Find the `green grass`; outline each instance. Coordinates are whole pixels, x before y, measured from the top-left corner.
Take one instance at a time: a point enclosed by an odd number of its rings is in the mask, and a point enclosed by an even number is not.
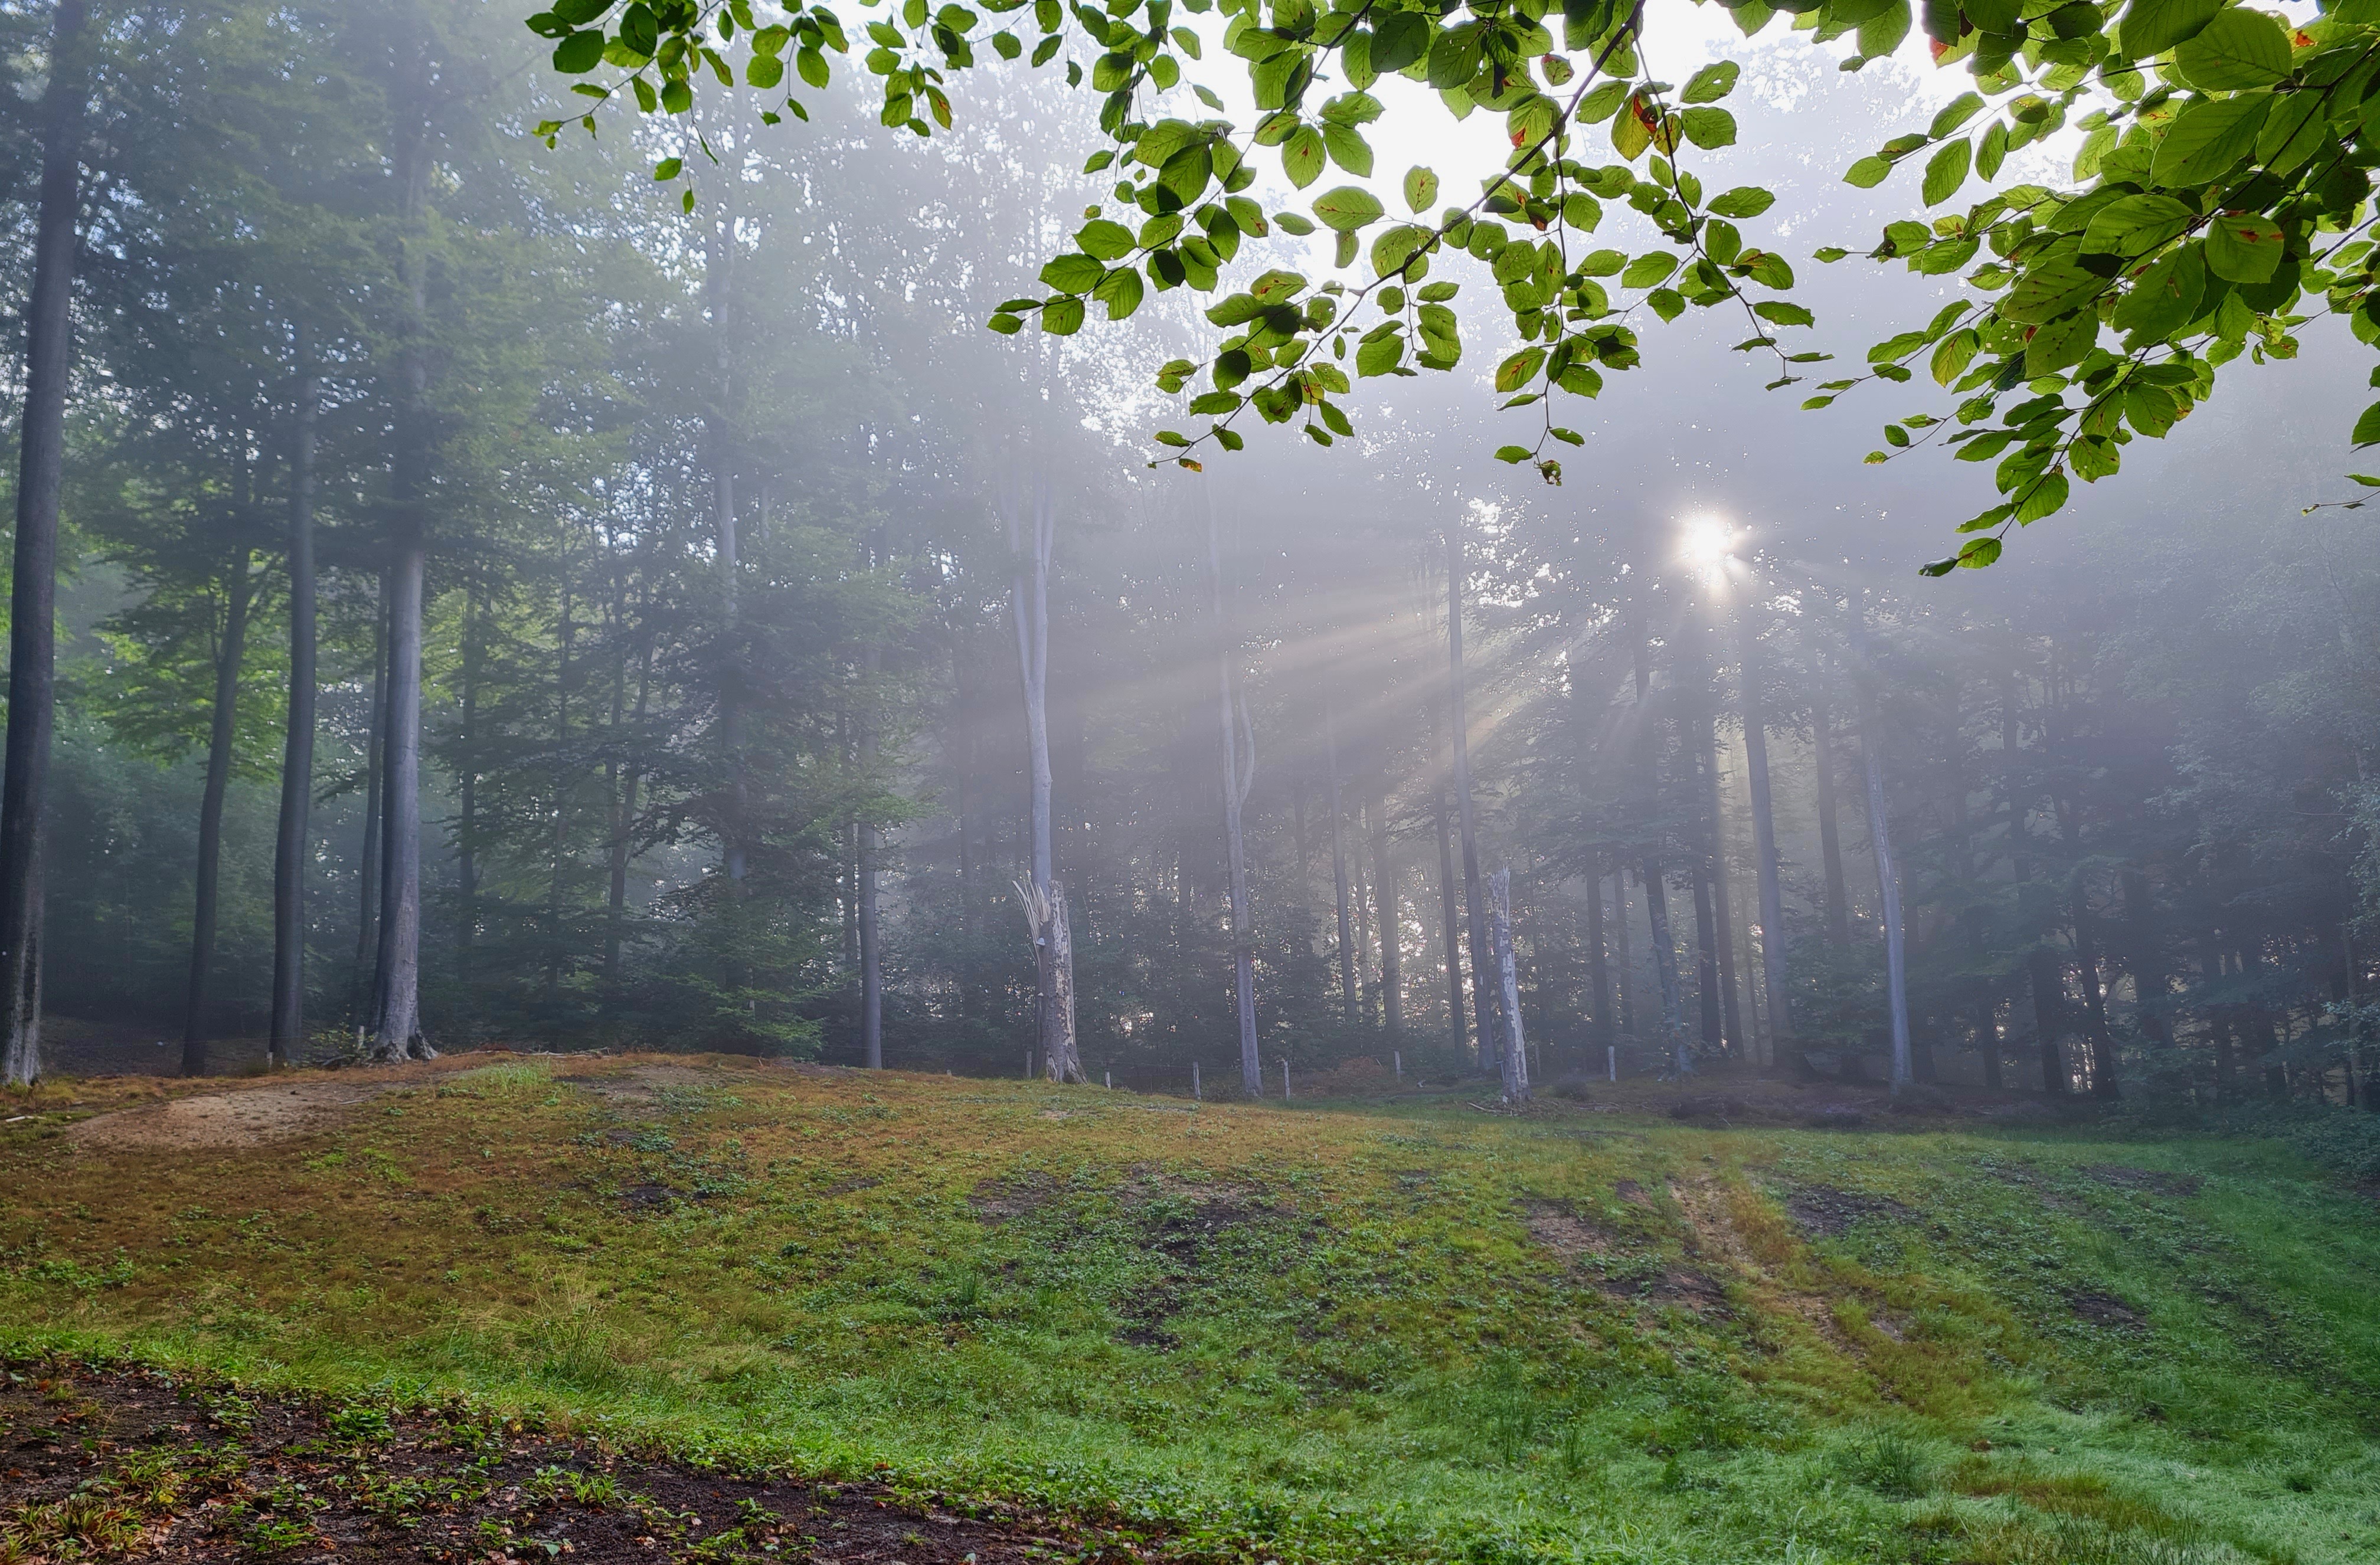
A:
[[[2380,1257],[2371,1205],[2276,1141],[2035,1130],[1706,1130],[1566,1106],[1512,1121],[1460,1106],[1198,1108],[1084,1088],[630,1062],[561,1072],[517,1061],[407,1075],[336,1127],[266,1147],[78,1151],[53,1122],[0,1130],[0,1345],[117,1348],[270,1386],[462,1392],[692,1452],[1001,1494],[1147,1519],[1189,1548],[1264,1558],[1937,1562],[1941,1565],[2320,1565],[2380,1559]]]

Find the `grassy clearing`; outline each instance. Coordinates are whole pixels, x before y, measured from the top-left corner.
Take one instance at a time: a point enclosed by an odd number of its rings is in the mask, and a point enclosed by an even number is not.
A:
[[[102,1344],[290,1388],[466,1393],[684,1449],[1117,1512],[1162,1523],[1185,1548],[1259,1547],[1262,1557],[2120,1565],[2356,1562],[2380,1557],[2380,1263],[2370,1205],[2268,1140],[2121,1140],[2091,1131],[1706,1129],[1563,1104],[1524,1121],[1487,1117],[1452,1100],[1369,1108],[1192,1107],[1086,1089],[662,1061],[517,1062],[414,1072],[334,1124],[261,1146],[79,1145],[55,1116],[0,1129],[3,1345]]]

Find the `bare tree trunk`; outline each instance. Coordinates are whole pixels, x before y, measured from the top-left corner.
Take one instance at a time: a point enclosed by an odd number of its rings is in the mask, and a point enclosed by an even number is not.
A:
[[[67,395],[73,355],[71,301],[79,243],[80,164],[91,67],[84,0],[57,0],[53,18],[47,80],[40,111],[43,146],[33,249],[33,278],[26,307],[26,360],[13,564],[5,782],[0,782],[0,1073],[10,1085],[29,1085],[40,1076],[40,955],[42,928],[41,841],[55,719],[55,598]]]
[[[1893,860],[1881,756],[1880,715],[1874,690],[1875,669],[1867,666],[1861,671],[1862,698],[1860,736],[1872,853],[1876,867],[1887,947],[1888,989],[1891,1036],[1890,1091],[1899,1096],[1912,1085],[1905,947],[1900,890]],[[1853,632],[1860,639],[1863,655],[1866,652],[1864,627],[1855,616]],[[1860,612],[1855,599],[1854,616]],[[1864,664],[1873,660],[1864,655]]]
[[[1345,1021],[1352,1029],[1360,1024],[1360,996],[1356,970],[1356,952],[1351,910],[1352,899],[1348,861],[1344,847],[1342,790],[1336,746],[1334,704],[1327,693],[1324,707],[1326,751],[1330,799],[1330,831],[1338,936],[1338,961]]]
[[[1054,541],[1054,503],[1047,476],[1038,474],[1017,484],[1003,497],[1006,527],[1014,566],[1012,601],[1026,710],[1030,776],[1030,896],[1027,904],[1035,925],[1039,973],[1038,1036],[1045,1072],[1052,1080],[1087,1080],[1077,1057],[1074,1030],[1071,931],[1066,923],[1064,896],[1052,877],[1051,776],[1047,699],[1049,579]]]
[[[392,460],[390,619],[380,926],[376,964],[380,995],[372,1057],[379,1062],[435,1056],[421,1032],[419,1009],[420,823],[419,779],[427,533],[433,440],[429,402],[426,210],[431,161],[426,121],[429,64],[426,51],[396,87],[400,118],[394,140],[401,207],[398,264],[405,332],[397,356],[398,428]]]
[[[1649,928],[1663,1010],[1663,1026],[1673,1074],[1682,1076],[1693,1074],[1694,1059],[1684,1021],[1682,997],[1674,939],[1670,928],[1661,867],[1657,859],[1647,857],[1639,873],[1645,892]]]
[[[1617,970],[1616,997],[1620,1037],[1633,1040],[1636,1033],[1632,942],[1627,894],[1627,872],[1624,866],[1615,863],[1612,873],[1612,914],[1613,952]]]
[[[642,769],[632,760],[623,770],[614,794],[608,852],[608,870],[605,973],[606,989],[616,1001],[624,977],[623,957],[627,880]],[[633,734],[641,734],[649,700],[654,639],[649,631],[643,637],[639,653],[638,689],[633,710]],[[618,732],[618,701],[615,695],[614,729]]]
[[[2079,867],[2071,885],[2071,906],[2078,964],[2082,982],[2085,1022],[2092,1068],[2092,1090],[2095,1097],[2111,1101],[2120,1097],[2117,1051],[2107,1019],[2104,991],[2101,984],[2095,918],[2089,908],[2087,887]]]
[[[1261,1096],[1261,1077],[1253,990],[1253,939],[1249,915],[1241,812],[1252,788],[1257,761],[1253,728],[1244,695],[1234,691],[1232,628],[1226,603],[1218,528],[1210,491],[1205,491],[1208,547],[1218,637],[1218,661],[1224,818],[1228,858],[1230,910],[1232,929],[1235,1001],[1244,1088],[1252,1098]],[[1334,754],[1333,787],[1334,844],[1337,839],[1338,807]]]
[[[1603,879],[1599,866],[1587,878],[1587,906],[1586,935],[1592,1010],[1591,1035],[1597,1043],[1609,1046],[1615,1038],[1609,965],[1608,958]]]
[[[223,815],[235,753],[237,688],[253,588],[250,549],[244,545],[235,548],[225,570],[225,613],[217,655],[206,775],[200,816],[192,942],[187,990],[181,1069],[186,1075],[203,1075],[209,1063],[205,1023],[219,913],[219,880]],[[238,485],[244,513],[248,485],[244,473]]]
[[[862,983],[861,1031],[864,1063],[870,1070],[882,1069],[882,1003],[880,915],[878,902],[878,832],[872,824],[863,821],[859,826],[858,890],[858,926]],[[862,715],[859,740],[859,760],[863,776],[872,781],[878,755],[877,725],[872,709]],[[880,664],[880,649],[872,642],[863,649],[863,668],[868,688],[865,699],[875,700],[874,687]]]
[[[2070,1074],[2060,1045],[2064,1028],[2062,980],[2055,954],[2046,946],[2036,946],[2027,956],[2034,1017],[2037,1047],[2045,1091],[2053,1094],[2064,1094],[2070,1085]]]
[[[1742,622],[1740,668],[1749,793],[1755,846],[1763,983],[1770,1041],[1769,1062],[1773,1064],[1778,1045],[1792,1037],[1785,932],[1782,919],[1780,870],[1773,816],[1770,775],[1765,732],[1765,693],[1759,658],[1759,630],[1747,608]]]
[[[301,322],[296,335],[297,381],[293,435],[287,566],[290,596],[290,666],[274,867],[274,964],[269,1059],[274,1065],[288,1066],[304,1037],[305,892],[317,701],[316,579],[313,550],[316,441],[319,393],[307,330]]]
[[[1519,994],[1510,899],[1510,867],[1498,870],[1488,883],[1497,966],[1502,995],[1501,1012],[1504,1025],[1500,1053],[1500,1073],[1505,1102],[1524,1102],[1531,1095]]]
[[[2174,1041],[2171,1017],[2162,1009],[2169,986],[2156,929],[2153,894],[2144,872],[2129,867],[2121,872],[2126,933],[2131,949],[2128,964],[2134,983],[2137,1023],[2141,1033],[2160,1048],[2170,1048]],[[2351,987],[2353,967],[2350,952],[2349,971]]]
[[[1464,1050],[1468,1043],[1461,952],[1461,919],[1457,898],[1454,864],[1445,788],[1433,781],[1431,802],[1439,866],[1439,884],[1441,917],[1441,940],[1449,997],[1450,1042],[1457,1051]],[[1435,702],[1430,706],[1434,757],[1440,748],[1437,743],[1438,711]]]
[[[380,1003],[376,965],[366,965],[377,947],[385,762],[384,749],[388,680],[388,626],[389,575],[384,568],[377,574],[370,714],[365,759],[365,816],[358,865],[358,926],[350,985],[348,1020],[360,1030],[377,1018]],[[367,973],[371,973],[372,987],[367,1001],[362,992]]]
[[[1449,581],[1448,621],[1451,715],[1453,780],[1459,822],[1473,985],[1474,1021],[1478,1040],[1478,1068],[1489,1070],[1498,1037],[1493,999],[1487,976],[1494,971],[1488,952],[1478,862],[1469,762],[1462,634],[1464,570],[1463,537],[1458,528],[1447,531]]]
[[[1723,996],[1721,992],[1718,931],[1714,911],[1711,867],[1706,856],[1698,854],[1693,868],[1692,884],[1695,927],[1699,1032],[1706,1049],[1714,1055],[1723,1052]]]
[[[1816,803],[1825,887],[1825,924],[1828,943],[1840,949],[1850,944],[1848,886],[1840,846],[1831,710],[1823,698],[1813,702],[1814,762],[1816,777]]]
[[[1392,858],[1384,793],[1377,780],[1370,799],[1366,801],[1380,955],[1380,979],[1384,1025],[1392,1045],[1402,1039],[1402,937],[1397,876]]]

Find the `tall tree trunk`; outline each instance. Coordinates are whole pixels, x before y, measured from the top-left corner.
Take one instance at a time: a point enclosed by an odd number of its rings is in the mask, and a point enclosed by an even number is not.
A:
[[[2135,1003],[2139,1030],[2155,1045],[2170,1048],[2174,1041],[2171,1016],[2163,1009],[2169,987],[2156,927],[2153,895],[2145,874],[2137,867],[2126,867],[2121,874],[2126,932],[2131,949],[2128,964],[2134,983]]]
[[[1909,1018],[1905,941],[1900,890],[1893,860],[1882,762],[1881,719],[1873,687],[1874,669],[1863,668],[1860,741],[1872,852],[1877,873],[1881,913],[1885,926],[1891,1050],[1890,1084],[1895,1096],[1907,1090],[1913,1083]],[[1855,620],[1854,630],[1865,652],[1864,630]]]
[[[1848,885],[1840,846],[1832,712],[1824,698],[1813,701],[1814,765],[1815,772],[1816,802],[1825,891],[1824,917],[1828,941],[1838,949],[1848,947],[1850,940]]]
[[[1615,1037],[1609,964],[1608,958],[1603,880],[1600,865],[1587,877],[1586,935],[1591,1010],[1591,1036],[1597,1044],[1611,1045]]]
[[[1611,927],[1617,976],[1616,995],[1620,1037],[1633,1041],[1637,1034],[1631,930],[1627,893],[1627,871],[1624,865],[1615,864],[1612,871],[1613,897]]]
[[[1438,856],[1442,946],[1449,1001],[1449,1032],[1451,1046],[1460,1053],[1469,1047],[1461,952],[1461,924],[1446,789],[1434,778],[1431,796],[1433,823]],[[1451,757],[1451,745],[1442,747],[1438,742],[1439,710],[1435,700],[1430,705],[1433,758],[1444,749]],[[1449,759],[1448,776],[1452,769]]]
[[[1344,845],[1342,789],[1336,746],[1334,702],[1326,692],[1324,708],[1326,755],[1330,801],[1330,834],[1338,938],[1338,961],[1344,1020],[1351,1030],[1359,1025],[1361,1015],[1349,866]]]
[[[430,64],[424,52],[392,90],[399,99],[394,159],[401,199],[398,268],[405,332],[397,355],[397,427],[391,472],[390,620],[380,924],[376,966],[380,997],[371,1057],[380,1062],[434,1056],[421,1031],[419,1004],[420,942],[420,752],[427,531],[434,440],[429,399],[428,239],[426,219],[431,159],[427,121]]]
[[[632,759],[623,770],[614,794],[608,853],[608,874],[605,963],[605,988],[616,1004],[624,979],[623,962],[627,880],[641,780],[641,766]],[[650,630],[641,639],[630,743],[636,746],[631,754],[642,754],[640,740],[648,708],[654,645]],[[615,699],[614,733],[619,730]]]
[[[1765,688],[1759,661],[1759,630],[1748,608],[1742,620],[1740,661],[1742,713],[1750,801],[1755,847],[1763,990],[1768,1024],[1768,1062],[1774,1064],[1779,1045],[1789,1044],[1792,1036],[1785,931],[1782,917],[1780,868],[1773,817],[1770,775],[1765,732]]]
[[[1006,527],[1014,566],[1012,600],[1026,713],[1029,772],[1030,880],[1026,909],[1035,932],[1039,979],[1038,1033],[1044,1071],[1050,1079],[1088,1081],[1079,1062],[1074,1031],[1071,931],[1062,891],[1055,883],[1052,860],[1051,774],[1047,699],[1049,581],[1054,540],[1055,507],[1048,479],[1037,472],[1005,496]]]
[[[1504,1101],[1524,1102],[1530,1096],[1525,1041],[1522,1022],[1510,898],[1510,867],[1498,870],[1488,883],[1498,974],[1502,996],[1501,1011],[1503,1025],[1500,1066]]]
[[[882,995],[880,915],[878,902],[878,832],[871,821],[859,823],[858,896],[858,926],[862,983],[861,1030],[865,1068],[882,1069]],[[862,714],[859,739],[859,763],[864,778],[871,787],[878,756],[877,724],[874,712],[876,677],[880,668],[880,647],[871,642],[863,649],[863,667],[870,710]]]
[[[1693,868],[1692,884],[1696,941],[1695,953],[1699,1032],[1706,1050],[1716,1056],[1723,1051],[1723,1000],[1718,956],[1718,939],[1715,917],[1711,867],[1706,857],[1698,854]]]
[[[2057,957],[2046,945],[2036,945],[2027,957],[2037,1044],[2045,1092],[2063,1095],[2070,1087],[2070,1074],[2061,1046],[2065,1025],[2062,979]]]
[[[1378,780],[1366,803],[1380,954],[1380,986],[1383,1025],[1392,1045],[1400,1041],[1402,1034],[1402,931],[1397,874],[1393,864],[1384,791]]]
[[[2082,981],[2086,1032],[2091,1052],[2093,1095],[2110,1101],[2120,1097],[2117,1052],[2107,1019],[2104,991],[2101,983],[2095,918],[2088,906],[2088,892],[2080,870],[2076,871],[2071,890],[2071,909],[2075,936],[2077,959]]]
[[[223,814],[235,755],[237,688],[253,588],[250,549],[244,545],[235,548],[225,570],[225,615],[217,653],[206,774],[200,814],[193,929],[186,1002],[181,1069],[186,1075],[203,1075],[209,1064],[205,1024],[218,920]],[[249,481],[244,472],[239,481],[240,511],[245,512]]]
[[[1219,530],[1209,491],[1206,495],[1209,556],[1218,637],[1219,709],[1221,726],[1221,755],[1225,831],[1228,857],[1230,910],[1233,944],[1234,995],[1244,1090],[1253,1098],[1261,1096],[1261,1075],[1253,991],[1253,936],[1249,914],[1241,812],[1252,788],[1257,764],[1253,729],[1244,696],[1236,693],[1232,663],[1233,642],[1220,561]],[[1333,789],[1334,843],[1337,836],[1338,807],[1334,753]]]
[[[297,378],[291,464],[291,489],[287,557],[290,600],[290,654],[285,733],[274,865],[274,962],[269,1057],[273,1065],[289,1066],[304,1036],[306,923],[305,897],[317,698],[316,577],[313,549],[316,443],[319,393],[307,331],[301,323],[296,336]]]
[[[370,961],[376,952],[382,843],[388,656],[389,572],[384,568],[376,574],[370,702],[365,761],[365,811],[358,867],[358,923],[350,984],[348,1020],[360,1031],[376,1020],[381,1007],[376,964]],[[371,984],[367,1001],[363,989],[369,973]]]
[[[1681,1076],[1693,1074],[1694,1058],[1683,1016],[1683,1005],[1674,938],[1670,927],[1661,867],[1657,858],[1647,857],[1639,873],[1645,892],[1650,936],[1663,1009],[1663,1025],[1672,1073]]]
[[[1975,1044],[1983,1058],[1984,1086],[1997,1092],[2003,1087],[2002,1064],[1998,1021],[1998,1001],[1986,995],[1978,1001],[1975,1022]]]
[[[1464,576],[1463,536],[1457,528],[1447,531],[1449,582],[1448,622],[1452,776],[1457,806],[1473,984],[1474,1021],[1478,1040],[1478,1067],[1484,1072],[1491,1069],[1498,1035],[1489,976],[1494,970],[1488,950],[1469,764],[1462,633]]]
[[[1734,924],[1727,877],[1727,856],[1719,772],[1720,751],[1715,715],[1706,695],[1700,712],[1697,758],[1702,776],[1711,935],[1710,977],[1715,983],[1718,1003],[1714,1020],[1725,1047],[1749,1058],[1736,988],[1736,965],[1733,955]]]
[[[42,928],[41,841],[54,722],[55,599],[66,406],[73,352],[70,308],[79,243],[81,152],[91,67],[84,0],[57,0],[53,18],[48,79],[40,112],[43,147],[33,249],[33,278],[26,307],[26,359],[13,567],[5,779],[0,781],[0,1073],[10,1085],[29,1085],[40,1076],[40,956]]]

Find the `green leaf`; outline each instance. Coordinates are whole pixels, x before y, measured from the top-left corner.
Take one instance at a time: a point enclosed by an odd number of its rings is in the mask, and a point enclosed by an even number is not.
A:
[[[1400,365],[1405,351],[1405,342],[1401,334],[1390,333],[1361,343],[1357,350],[1357,372],[1360,377],[1371,377],[1390,373]]]
[[[1330,158],[1349,173],[1360,177],[1369,177],[1373,167],[1373,154],[1369,146],[1356,130],[1351,127],[1333,123],[1325,125],[1321,131]]]
[[[683,158],[672,157],[659,161],[653,167],[652,177],[657,182],[665,182],[676,179],[683,171]]]
[[[771,55],[754,55],[747,62],[746,81],[748,86],[764,91],[773,89],[781,83],[784,75],[784,66],[781,58]]]
[[[1622,288],[1637,289],[1653,287],[1668,278],[1679,265],[1677,255],[1666,250],[1656,250],[1640,255],[1631,261],[1621,274],[1620,285]]]
[[[1039,279],[1044,285],[1058,292],[1065,294],[1081,294],[1097,285],[1106,270],[1100,261],[1087,254],[1068,253],[1056,256],[1040,270]]]
[[[2036,379],[2066,370],[2082,359],[2096,340],[2099,321],[2095,313],[2085,309],[2035,328],[2025,347],[2024,371],[2028,378]]]
[[[1315,218],[1335,232],[1350,235],[1380,219],[1384,213],[1383,205],[1369,191],[1358,187],[1347,186],[1335,188],[1315,199],[1310,207]]]
[[[2204,288],[2204,247],[2194,243],[2175,249],[2154,262],[2135,282],[2115,311],[2111,322],[2118,331],[2151,339],[2164,339],[2196,318]]]
[[[1383,14],[1373,30],[1369,62],[1372,69],[1383,76],[1400,71],[1422,58],[1430,44],[1430,28],[1428,20],[1417,11],[1397,10]]]
[[[1111,321],[1125,320],[1137,309],[1144,297],[1144,285],[1138,273],[1130,269],[1121,269],[1109,273],[1094,290],[1094,297],[1108,307],[1108,318]]]
[[[1740,75],[1740,66],[1732,60],[1725,60],[1703,67],[1687,82],[1681,95],[1682,102],[1689,104],[1702,104],[1715,103],[1726,97],[1735,86]]]
[[[2162,387],[2142,382],[2134,382],[2124,387],[2121,401],[2125,418],[2138,432],[2152,438],[2164,438],[2179,417],[2179,406],[2172,395]]]
[[[2045,518],[2061,509],[2067,502],[2070,491],[2069,480],[2062,473],[2051,472],[2042,477],[2026,491],[2016,506],[2015,518],[2022,526]]]
[[[1435,202],[1439,188],[1439,177],[1427,166],[1415,165],[1407,172],[1402,184],[1402,194],[1410,212],[1418,214],[1424,212]]]
[[[2259,93],[2223,99],[2202,100],[2183,109],[2156,147],[2151,176],[2160,186],[2186,188],[2206,184],[2223,176],[2255,148],[2258,132],[2273,101],[2270,94]]]
[[[1964,329],[1948,335],[1937,347],[1930,363],[1930,372],[1938,384],[1947,387],[1963,373],[1979,350],[1979,337],[1973,329]]]
[[[560,41],[552,53],[552,65],[556,71],[565,74],[583,74],[593,70],[601,61],[606,41],[603,31],[598,29],[575,32]]]
[[[1890,173],[1892,164],[1883,157],[1872,154],[1855,161],[1845,173],[1844,181],[1859,188],[1870,188],[1881,183]]]
[[[2144,61],[2196,35],[2224,9],[2225,0],[2134,0],[2124,14],[2119,38],[2123,54],[2134,61]]]
[[[1301,125],[1283,141],[1281,155],[1284,173],[1295,188],[1302,189],[1311,185],[1323,170],[1328,156],[1321,134],[1312,126]]]
[[[1761,319],[1780,325],[1810,326],[1815,324],[1815,318],[1806,308],[1787,301],[1771,299],[1759,301],[1753,307],[1755,314]]]
[[[824,90],[830,81],[830,68],[820,50],[815,47],[806,46],[796,51],[795,61],[796,70],[802,80],[814,89]]]
[[[1003,335],[1013,335],[1021,330],[1023,322],[1017,315],[1004,311],[992,315],[987,323],[990,329]]]
[[[1494,454],[1497,460],[1510,464],[1517,464],[1530,459],[1534,454],[1529,448],[1513,444],[1508,444],[1498,449]]]
[[[1949,199],[1964,182],[1971,167],[1972,147],[1964,138],[1944,143],[1927,163],[1922,190],[1924,204],[1932,206]]]
[[[1941,140],[1968,123],[1984,106],[1985,100],[1977,93],[1969,91],[1939,110],[1929,126],[1927,135],[1929,140]]]
[[[2380,443],[2380,403],[2375,403],[2365,409],[2356,422],[2352,434],[2352,444],[2358,448]]]
[[[2280,261],[2285,242],[2282,231],[2268,219],[2254,213],[2217,216],[2206,229],[2205,251],[2206,266],[2216,275],[2235,283],[2254,284],[2271,280]]]
[[[2076,265],[2070,259],[2056,258],[2037,264],[2027,270],[2001,304],[2000,312],[2006,319],[2022,323],[2040,324],[2066,313],[2095,296],[2107,285],[2107,280]]]
[[[1500,394],[1509,394],[1516,391],[1533,380],[1548,355],[1543,347],[1531,346],[1511,356],[1498,369],[1495,378],[1495,389]]]
[[[2291,45],[2280,24],[2265,14],[2234,6],[2218,13],[2197,34],[2176,47],[2174,58],[2191,85],[2203,91],[2239,91],[2268,88],[2289,77],[2291,69]]]
[[[1244,399],[1236,393],[1225,391],[1214,391],[1199,394],[1189,406],[1189,412],[1197,416],[1221,416],[1235,412],[1243,404]]]
[[[1685,109],[1680,116],[1681,127],[1686,139],[1695,146],[1707,150],[1714,150],[1734,144],[1737,138],[1737,126],[1733,115],[1723,108],[1699,107]]]
[[[1131,252],[1136,247],[1132,230],[1111,220],[1099,219],[1087,224],[1075,235],[1078,244],[1085,252],[1101,261],[1113,261]]]
[[[1986,537],[1971,540],[1963,545],[1956,558],[1958,568],[1977,569],[1988,567],[1998,560],[2003,551],[2002,541],[1998,538]]]
[[[1295,237],[1305,237],[1315,232],[1315,224],[1304,215],[1292,212],[1285,211],[1275,214],[1271,222],[1286,233]]]
[[[2082,239],[2082,253],[2115,254],[2128,258],[2156,250],[2181,232],[2199,216],[2196,208],[2165,195],[2148,193],[2124,197],[2095,212]]]

